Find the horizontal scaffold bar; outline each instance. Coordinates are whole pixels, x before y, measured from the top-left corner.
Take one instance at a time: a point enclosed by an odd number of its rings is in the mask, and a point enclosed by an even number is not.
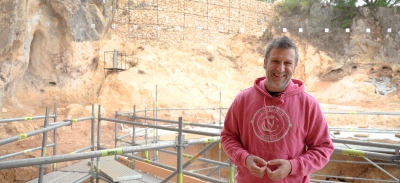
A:
[[[4,161],[0,162],[0,169],[5,169],[22,167],[38,165],[54,163],[61,162],[91,158],[97,157],[118,155],[135,152],[153,150],[162,149],[174,147],[178,144],[174,141],[167,141],[165,142],[160,142],[156,144],[151,144],[145,145],[124,147],[112,149],[107,149],[88,152],[77,153],[71,154],[58,155],[43,157],[15,160],[8,161]],[[210,137],[209,138],[195,139],[190,139],[184,142],[190,144],[197,144],[215,142],[220,142],[220,137]]]
[[[392,149],[396,149],[400,150],[400,144],[390,144],[386,143],[372,142],[356,140],[348,140],[342,139],[332,138],[332,140],[334,143],[338,143],[349,144],[365,146],[374,147],[385,148]]]
[[[45,119],[46,117],[47,116],[34,116],[32,117],[28,117],[16,118],[4,119],[0,119],[0,123],[12,122],[23,121],[35,120],[40,119]],[[56,116],[54,115],[50,115],[47,117],[51,118],[53,118]]]
[[[25,154],[28,154],[32,152],[37,150],[41,150],[43,148],[41,147],[37,147],[29,149],[14,153],[5,155],[4,156],[0,156],[0,160],[1,160],[17,156]],[[47,144],[46,147],[52,147],[56,145],[53,143],[51,144]]]
[[[367,128],[362,128],[344,127],[329,127],[329,130],[332,131],[338,131],[353,132],[357,132],[374,133],[380,133],[391,134],[395,134],[400,133],[400,129],[385,129]]]
[[[6,161],[0,162],[0,169],[6,169],[22,167],[38,165],[69,161],[85,159],[97,157],[111,156],[116,155],[120,155],[126,153],[130,153],[139,151],[152,150],[174,147],[176,142],[161,142],[157,144],[151,144],[140,146],[136,146],[124,147],[112,149],[101,150],[71,154],[56,155],[52,156],[25,159]]]
[[[159,108],[155,109],[149,108],[151,109],[138,110],[134,111],[137,113],[144,112],[152,112],[157,110],[158,111],[175,110],[221,110],[227,110],[228,108],[213,107],[209,107],[207,108]],[[122,116],[134,113],[133,111],[126,111],[122,112],[118,112],[117,116]]]
[[[36,135],[49,131],[65,126],[71,125],[73,123],[71,122],[66,122],[62,123],[58,123],[57,125],[54,125],[44,128],[30,132],[25,133],[15,136],[1,140],[0,141],[0,146],[9,143],[14,142],[20,140]]]
[[[345,155],[358,157],[362,157],[387,161],[395,163],[400,164],[399,159],[400,161],[400,155],[395,155],[379,153],[363,151],[360,150],[350,149],[335,148],[334,151],[335,154],[340,154]]]
[[[322,113],[327,114],[346,114],[363,115],[400,115],[400,112],[363,112],[351,111],[347,112],[337,111],[325,111]]]
[[[125,124],[127,124],[139,126],[153,128],[166,130],[173,131],[179,131],[179,129],[178,128],[174,128],[156,125],[147,124],[129,121],[122,120],[109,118],[99,118],[99,120],[109,121],[114,122]],[[220,136],[220,133],[214,133],[201,131],[193,130],[189,130],[183,129],[182,131],[185,133],[189,133],[201,135],[210,136]],[[138,117],[136,118],[142,119],[153,120],[153,118],[150,118]],[[175,122],[177,121],[165,120],[160,120],[158,121],[169,122]],[[156,120],[155,118],[154,120]]]

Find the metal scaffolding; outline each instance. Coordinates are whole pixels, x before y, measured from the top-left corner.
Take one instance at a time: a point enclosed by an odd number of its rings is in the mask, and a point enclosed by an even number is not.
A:
[[[167,182],[177,174],[177,182],[183,182],[183,176],[189,176],[211,182],[234,182],[234,176],[235,168],[229,160],[221,161],[220,129],[222,128],[222,111],[227,109],[220,104],[219,108],[214,107],[200,108],[158,108],[156,103],[152,109],[137,110],[135,105],[132,112],[115,112],[115,118],[106,118],[101,116],[101,105],[98,109],[97,126],[95,122],[95,109],[92,105],[92,116],[74,119],[67,119],[57,122],[57,112],[55,104],[54,114],[50,115],[47,107],[45,116],[26,117],[0,120],[0,124],[9,122],[44,119],[45,123],[42,128],[36,130],[0,140],[0,146],[28,138],[36,135],[43,134],[42,146],[14,153],[0,156],[0,169],[6,169],[39,165],[39,177],[37,182],[45,182],[44,168],[49,164],[53,164],[53,172],[57,171],[55,163],[69,161],[90,159],[90,170],[72,182],[83,182],[88,180],[92,183],[101,179],[112,183],[112,180],[99,173],[104,167],[100,169],[100,161],[107,157],[111,157],[115,160],[124,157],[131,161],[130,168],[135,169],[134,161],[140,161],[172,171],[170,175],[159,182]],[[340,163],[371,164],[388,176],[391,180],[343,176],[339,175],[311,174],[311,182],[334,182],[327,180],[319,180],[313,178],[324,177],[364,181],[387,182],[399,182],[399,178],[391,174],[380,166],[395,166],[399,168],[400,163],[399,144],[394,144],[356,140],[341,139],[332,134],[332,140],[335,146],[334,154],[358,157],[366,161],[355,161],[331,160],[332,163]],[[72,151],[74,153],[57,155],[56,150],[57,144],[55,131],[59,128],[72,125],[78,122],[82,122],[91,120],[91,130],[90,145],[80,149]],[[156,114],[161,111],[169,112],[175,110],[187,111],[206,110],[219,112],[220,117],[218,121],[203,123],[184,122],[181,116],[177,120],[159,119]],[[112,148],[101,145],[102,122],[110,122],[115,123],[114,143]],[[164,164],[158,161],[158,152],[176,155],[176,167]],[[183,149],[193,144],[205,144],[204,148],[194,155],[183,154]],[[3,161],[7,159],[38,150],[42,150],[41,157]],[[155,130],[164,130],[174,132],[176,136],[175,140],[159,140],[160,134]],[[361,130],[365,132],[384,133],[398,133],[399,130],[369,129],[353,129],[354,131]],[[206,153],[218,143],[218,160],[207,158]],[[122,125],[132,126],[131,134],[118,135],[118,127]],[[185,125],[217,130],[218,132],[184,129]],[[55,133],[53,143],[47,145],[46,134],[51,131]],[[185,169],[191,166],[195,160],[202,162],[205,167],[192,166],[193,170],[189,171]],[[194,134],[207,136],[203,138],[187,139],[184,134]],[[53,147],[53,155],[47,156],[45,152],[47,147]],[[385,115],[385,113],[377,112],[364,112],[369,115]],[[348,128],[329,128],[330,131],[342,130],[347,132]],[[228,175],[221,176],[220,169],[227,169]],[[154,151],[153,158],[149,156],[149,151]],[[136,155],[137,152],[143,152],[143,157]],[[153,136],[149,135],[149,129],[153,129]],[[168,150],[166,148],[175,148],[176,152]],[[148,117],[149,113],[153,113],[154,118]],[[53,118],[54,122],[50,123],[48,118]],[[366,150],[359,147],[367,147],[370,149]],[[190,158],[184,163],[183,158]],[[343,114],[350,114],[345,112],[335,112]],[[95,134],[95,126],[99,127]],[[97,144],[94,143],[97,135]],[[209,173],[200,173],[205,170]],[[395,113],[388,113],[389,116]]]

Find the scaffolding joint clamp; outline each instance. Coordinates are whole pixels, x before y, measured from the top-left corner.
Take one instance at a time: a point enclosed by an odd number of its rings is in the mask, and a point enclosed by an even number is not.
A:
[[[134,119],[137,117],[136,113],[132,113],[132,116],[129,118]]]
[[[391,158],[393,163],[397,163],[395,164],[400,165],[400,155],[396,155]]]
[[[178,136],[176,136],[175,139],[175,144],[174,148],[176,149],[176,148],[181,146],[182,147],[185,149],[188,145],[188,141],[183,141],[182,144],[179,144],[178,141]]]
[[[182,144],[178,144],[177,140],[176,142],[175,140],[175,144],[174,148],[176,149],[176,148],[181,146],[182,147],[185,149],[188,145],[188,141],[184,141]]]
[[[71,126],[70,124],[72,130],[72,123],[73,125],[72,119],[70,119],[66,118],[68,119],[63,119],[63,122],[71,122]]]

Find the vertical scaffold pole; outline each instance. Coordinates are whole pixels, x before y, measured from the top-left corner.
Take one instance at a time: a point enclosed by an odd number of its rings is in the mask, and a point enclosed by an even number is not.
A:
[[[135,125],[132,125],[132,138],[131,142],[133,147],[135,144],[135,136],[136,134],[135,129]],[[133,113],[132,117],[133,115],[132,121],[135,122],[136,122],[136,105],[134,105],[133,109]],[[135,164],[134,159],[132,159],[130,164],[130,168],[133,169],[135,168]],[[132,152],[132,156],[134,156],[134,154],[136,153]]]
[[[155,118],[158,119],[158,88],[156,84],[156,103]],[[154,139],[155,143],[158,143],[158,129],[156,129],[155,132],[156,132],[155,135],[156,133],[156,138]],[[158,152],[159,151],[155,150],[155,160],[157,163],[158,159]],[[156,126],[158,122],[156,120],[155,124]]]
[[[222,123],[222,90],[220,86],[220,98],[219,111],[220,111],[219,115],[220,113],[219,118],[219,123],[221,127]],[[221,152],[222,154],[221,147],[221,142],[219,142],[218,151],[218,161],[221,162]],[[220,168],[218,171],[218,177],[220,180],[221,173]],[[220,131],[221,133],[221,130]]]
[[[156,132],[156,128],[153,128],[153,142],[154,144],[157,143],[156,140],[157,139]],[[154,102],[153,107],[153,116],[154,120],[156,117],[156,113],[155,115],[156,111],[156,102]],[[156,150],[154,150],[153,153],[153,161],[157,160],[156,159],[155,154],[156,156]],[[153,120],[153,125],[156,125],[157,123],[157,122]]]
[[[45,157],[46,155],[46,148],[48,133],[46,130],[43,134],[42,145],[41,153],[41,157]],[[44,170],[46,165],[42,164],[40,165],[39,178],[39,183],[41,183],[43,182]],[[49,108],[47,107],[46,106],[46,111],[44,123],[44,127],[45,129],[48,125]]]
[[[54,156],[57,155],[57,129],[54,129],[53,132],[53,140],[54,144],[53,149],[53,154]],[[54,117],[54,121],[52,122],[57,122],[57,114],[58,116],[57,109],[57,103],[55,103],[54,106],[54,112],[53,110]],[[56,165],[56,163],[53,163],[53,171],[56,171],[57,170]]]
[[[94,141],[95,137],[94,131],[95,121],[95,107],[93,103],[92,106],[92,111],[91,128],[91,151],[94,151],[95,149],[95,143],[94,145],[95,139]],[[91,165],[90,165],[91,167],[90,172],[93,176],[94,170],[94,159],[92,156],[91,161]],[[91,176],[90,181],[90,183],[93,183],[94,182],[94,178],[95,177]]]
[[[229,181],[230,183],[234,183],[235,182],[234,179],[234,167],[232,163],[233,162],[229,162]]]
[[[219,118],[219,123],[221,127],[222,124],[222,90],[220,86],[220,98],[219,109],[220,113]]]
[[[101,105],[98,105],[98,118],[97,135],[97,150],[100,146],[100,139],[101,123]],[[95,171],[96,175],[96,183],[99,183],[100,181],[99,174],[100,176],[100,157],[97,157],[96,160],[96,167]]]
[[[178,140],[178,149],[177,156],[177,172],[178,174],[177,183],[183,183],[182,163],[183,153],[183,131],[182,126],[183,128],[183,122],[182,117],[179,117],[179,123]]]
[[[113,70],[115,73],[118,66],[117,62],[118,58],[118,52],[115,48],[114,50],[113,57]]]
[[[3,87],[4,86],[0,85],[0,119],[2,119],[2,115],[3,116],[2,114],[3,112],[2,108],[3,104]]]
[[[194,162],[196,160],[202,155],[206,152],[207,152],[218,143],[216,142],[211,142],[210,144],[205,147],[201,150],[188,161],[184,164],[182,165],[182,169],[184,169]],[[174,171],[174,172],[164,179],[161,183],[166,183],[177,174],[177,171]],[[184,147],[184,143],[183,145],[184,139],[182,139],[182,144],[180,146]],[[182,154],[182,156],[185,156],[185,154]],[[187,155],[186,156],[187,158]]]
[[[147,146],[148,142],[148,127],[146,127],[145,132],[145,143]],[[145,154],[145,158],[148,159],[149,159],[148,153],[147,149],[144,153]],[[145,108],[145,118],[147,118],[147,108]],[[145,124],[147,124],[147,120],[145,120]]]
[[[118,127],[119,123],[117,122],[113,123],[115,124],[115,128],[114,126],[115,130],[114,144],[114,148],[117,148],[118,144],[117,146],[118,142]],[[118,111],[115,111],[115,119],[118,119],[119,118],[118,113]],[[114,160],[118,161],[117,160],[117,155],[115,155],[114,158]]]

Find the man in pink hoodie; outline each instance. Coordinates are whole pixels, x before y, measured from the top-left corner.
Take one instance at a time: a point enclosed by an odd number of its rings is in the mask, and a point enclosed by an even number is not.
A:
[[[327,163],[334,149],[328,130],[327,123],[316,99],[305,92],[303,81],[291,79],[298,62],[298,50],[296,46],[288,37],[284,36],[271,41],[267,48],[264,61],[264,68],[267,76],[258,78],[254,81],[254,86],[239,93],[236,97],[228,111],[221,134],[221,143],[230,160],[237,166],[237,173],[235,177],[237,183],[264,183],[268,182],[281,183],[310,183],[309,174],[324,167]]]

